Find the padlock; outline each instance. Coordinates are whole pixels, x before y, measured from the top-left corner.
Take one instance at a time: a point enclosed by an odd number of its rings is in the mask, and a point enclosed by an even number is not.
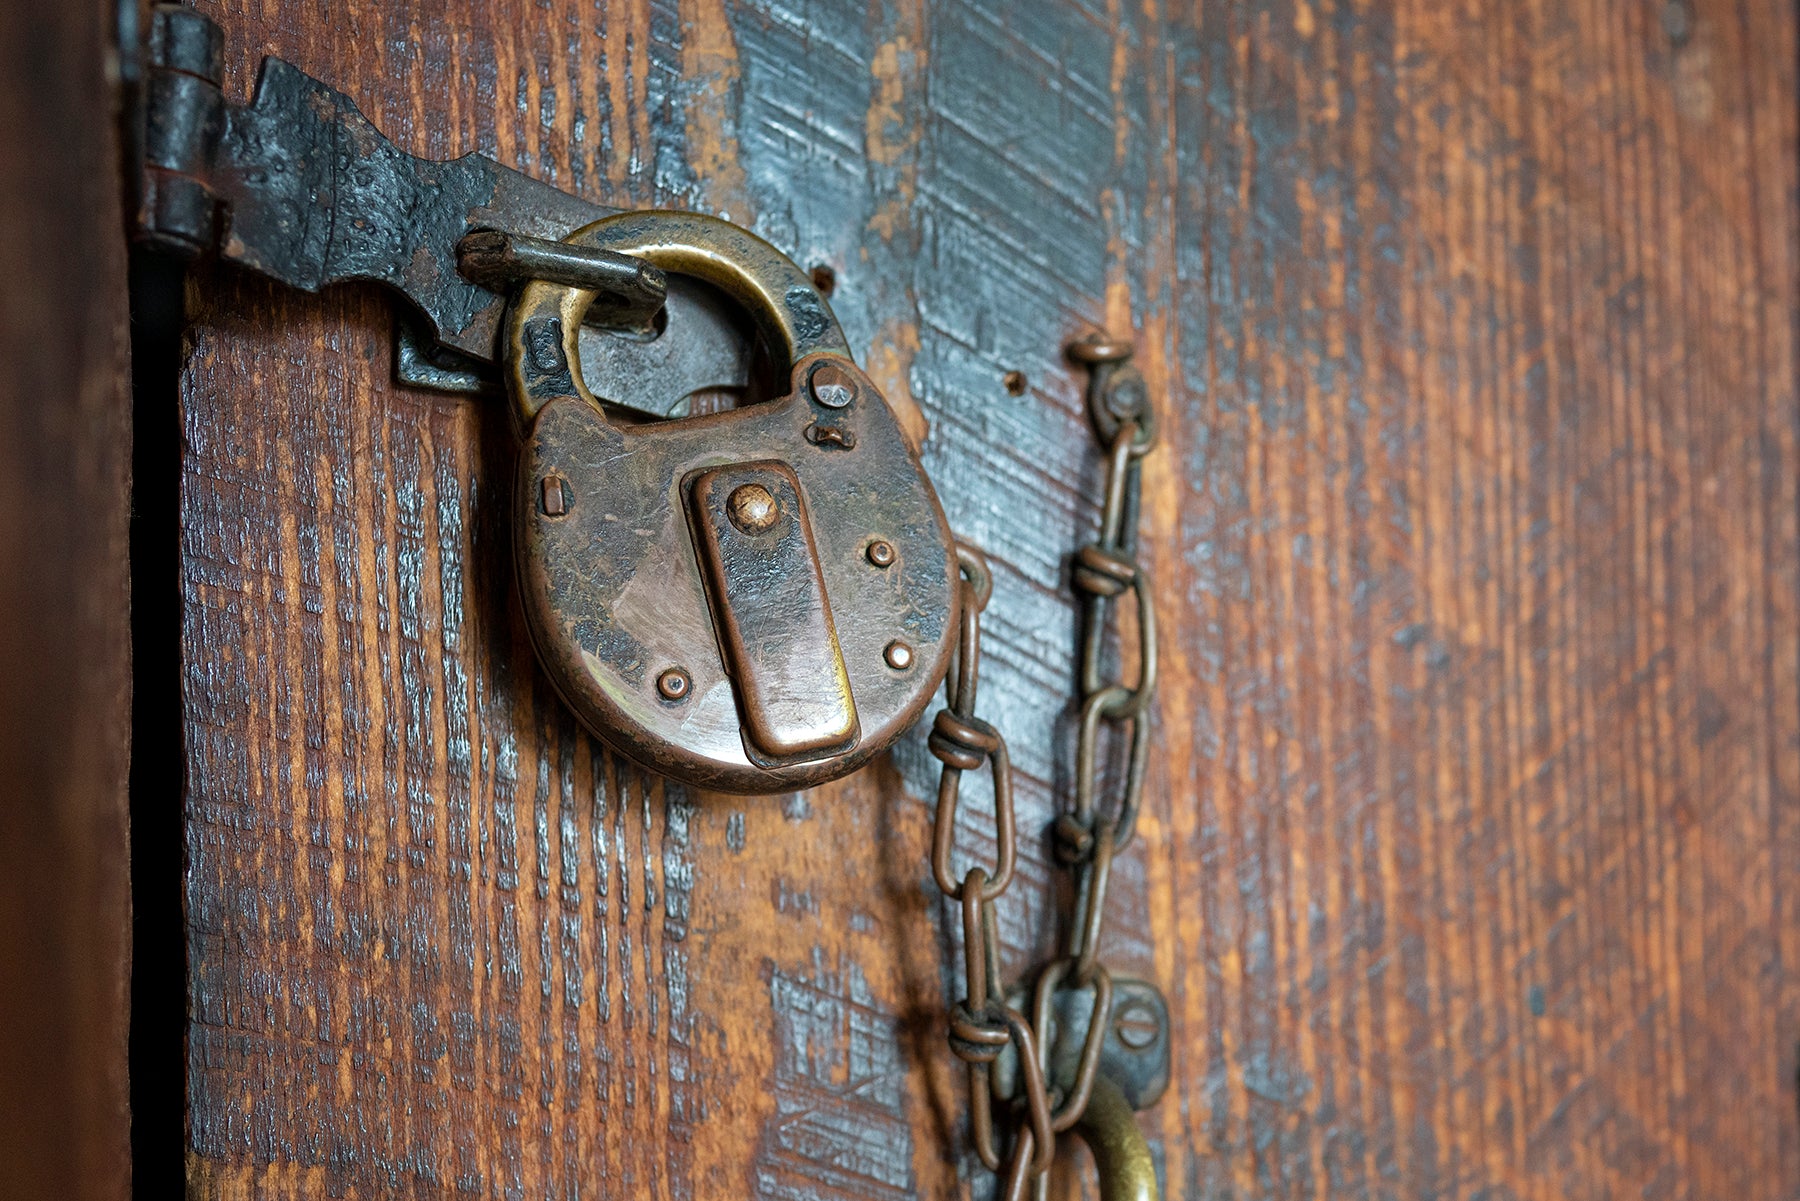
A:
[[[579,371],[577,334],[595,293],[537,280],[519,288],[502,334],[506,378],[520,442],[515,500],[515,555],[524,614],[545,671],[570,707],[601,740],[653,770],[703,788],[760,795],[814,785],[851,772],[887,747],[916,720],[947,672],[957,625],[957,560],[945,515],[910,441],[884,397],[853,361],[842,329],[806,273],[767,242],[725,221],[690,213],[641,211],[604,218],[569,235],[568,242],[630,254],[713,285],[748,312],[789,388],[781,398],[687,420],[633,424],[610,420]]]

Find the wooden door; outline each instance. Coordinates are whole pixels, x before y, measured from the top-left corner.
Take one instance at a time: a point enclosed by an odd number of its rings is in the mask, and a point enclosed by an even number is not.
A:
[[[836,276],[832,302],[870,374],[932,421],[925,457],[955,526],[996,564],[982,707],[1012,741],[1026,843],[1001,926],[1013,973],[1050,952],[1061,908],[1043,832],[1069,788],[1075,632],[1067,557],[1094,530],[1097,464],[1063,343],[1097,327],[1134,337],[1161,416],[1163,448],[1146,463],[1144,544],[1164,628],[1164,681],[1141,842],[1118,870],[1109,961],[1161,983],[1175,1011],[1174,1087],[1143,1119],[1170,1197],[1739,1198],[1800,1196],[1800,643],[1800,411],[1796,407],[1796,12],[1772,0],[1129,4],[1075,0],[442,0],[204,3],[226,30],[227,91],[245,95],[257,57],[274,52],[347,92],[405,149],[438,158],[476,150],[601,203],[719,212]],[[942,1029],[961,936],[926,867],[933,766],[920,736],[847,783],[759,801],[698,794],[643,774],[581,732],[535,667],[509,579],[510,430],[498,406],[394,385],[388,300],[358,287],[306,298],[222,269],[195,277],[181,396],[182,715],[186,750],[187,1172],[194,1197],[892,1198],[984,1195]],[[1093,1194],[1073,1153],[1058,1195]],[[974,810],[958,846],[985,849]]]

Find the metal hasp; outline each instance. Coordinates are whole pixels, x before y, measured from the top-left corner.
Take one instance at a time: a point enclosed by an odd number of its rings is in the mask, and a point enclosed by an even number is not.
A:
[[[506,296],[467,280],[458,272],[457,245],[472,230],[489,228],[553,240],[610,212],[475,154],[442,163],[416,158],[398,149],[367,120],[348,97],[278,58],[264,58],[250,105],[231,105],[221,92],[223,35],[216,24],[190,9],[161,4],[153,11],[144,103],[144,169],[136,223],[142,239],[189,257],[215,248],[220,258],[306,291],[345,280],[377,280],[403,293],[425,318],[438,342],[477,359],[491,359]]]
[[[342,281],[374,281],[392,288],[410,302],[397,329],[396,378],[409,385],[453,392],[495,391],[496,336],[510,291],[528,277],[593,290],[586,341],[587,385],[610,404],[663,418],[693,392],[743,388],[749,381],[750,331],[734,324],[718,296],[691,280],[670,284],[654,264],[560,241],[567,233],[613,212],[472,153],[447,162],[417,158],[392,145],[347,96],[279,59],[264,58],[249,106],[231,105],[221,91],[223,38],[219,25],[189,8],[166,4],[153,7],[135,142],[143,147],[134,224],[136,239],[187,259],[214,252],[219,259],[309,292]],[[613,337],[604,330],[644,331],[659,311],[666,338]]]
[[[464,235],[456,245],[458,268],[464,277],[504,296],[523,283],[540,280],[593,291],[596,295],[595,309],[603,309],[607,324],[619,328],[647,327],[667,297],[667,275],[649,263],[619,253],[491,229],[481,229]]]

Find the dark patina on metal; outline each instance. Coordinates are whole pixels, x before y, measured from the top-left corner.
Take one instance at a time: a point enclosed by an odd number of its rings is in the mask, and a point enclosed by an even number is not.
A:
[[[913,448],[881,393],[851,359],[842,332],[806,274],[767,243],[727,222],[694,214],[650,212],[614,216],[570,235],[571,244],[639,257],[680,279],[698,278],[739,305],[775,358],[786,385],[779,399],[673,423],[630,425],[608,421],[603,401],[585,385],[578,337],[593,291],[538,281],[519,291],[502,343],[513,412],[522,439],[515,547],[524,610],[546,671],[575,712],[607,742],[665,775],[724,791],[768,794],[844,776],[885,748],[917,719],[945,673],[956,628],[956,563],[947,522]],[[572,494],[564,517],[543,514],[536,482],[552,474],[567,480]],[[679,705],[657,688],[661,672],[679,663],[691,682]],[[875,571],[867,551],[876,540],[892,548],[892,565]],[[794,539],[764,558],[754,552],[760,539]],[[806,436],[816,426],[840,432],[822,444]],[[894,667],[895,644],[907,647],[906,670]]]
[[[154,7],[139,109],[141,158],[134,223],[137,239],[185,258],[206,254],[309,292],[343,281],[377,281],[409,301],[396,333],[395,377],[408,385],[461,393],[492,392],[497,333],[510,291],[527,278],[549,279],[596,290],[582,338],[586,382],[616,405],[658,417],[680,415],[685,398],[699,392],[743,389],[750,381],[752,340],[717,294],[696,282],[669,289],[661,271],[649,263],[567,245],[563,235],[613,212],[472,153],[448,162],[417,158],[392,145],[346,95],[279,59],[265,58],[249,105],[231,105],[222,93],[221,34],[215,22],[184,6]]]
[[[183,8],[159,5],[152,17],[151,57],[145,80],[145,167],[137,220],[141,238],[189,256],[216,248],[219,257],[308,292],[343,280],[374,280],[399,290],[417,307],[440,343],[481,360],[491,358],[505,297],[468,280],[458,270],[456,245],[471,229],[492,228],[551,240],[610,212],[475,154],[444,162],[419,159],[398,149],[368,121],[348,97],[278,58],[264,59],[250,105],[232,105],[222,94],[219,30],[203,16]]]

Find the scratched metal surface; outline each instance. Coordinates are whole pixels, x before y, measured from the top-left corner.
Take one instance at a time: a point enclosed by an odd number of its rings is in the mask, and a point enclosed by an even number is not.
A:
[[[1006,3],[374,3],[203,6],[227,26],[230,89],[269,51],[349,92],[402,147],[440,157],[475,149],[602,202],[723,212],[838,277],[834,305],[871,375],[931,418],[927,460],[954,523],[997,564],[982,707],[1010,732],[1025,830],[1040,832],[1067,785],[1074,630],[1065,556],[1093,526],[1091,445],[1059,344],[1093,325],[1136,330],[1167,438],[1146,471],[1147,548],[1167,637],[1159,748],[1139,845],[1115,886],[1112,961],[1164,984],[1176,1021],[1175,1088],[1145,1121],[1171,1197],[1792,1197],[1800,1194],[1794,1058],[1800,1043],[1800,703],[1794,10],[1776,3],[1447,5]],[[688,795],[621,764],[576,730],[534,668],[507,574],[509,431],[495,408],[392,387],[384,303],[356,288],[303,299],[223,273],[200,281],[183,390],[190,1172],[194,1195],[897,1198],[989,1190],[969,1156],[941,1017],[956,947],[924,867],[932,764],[917,737],[858,781],[766,802]],[[1055,903],[1043,840],[1031,837],[1001,925],[1015,967],[1044,954]],[[987,851],[971,804],[959,851]]]

